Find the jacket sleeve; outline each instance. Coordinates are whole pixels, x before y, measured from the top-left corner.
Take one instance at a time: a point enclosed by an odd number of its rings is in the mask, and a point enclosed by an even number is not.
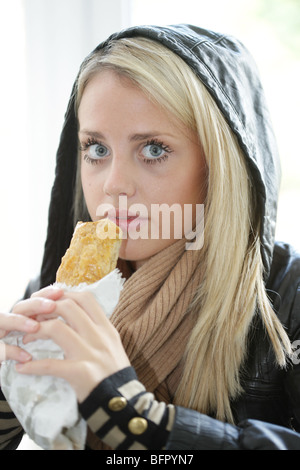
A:
[[[24,432],[22,427],[13,413],[10,408],[4,396],[0,389],[0,450],[13,450],[17,448],[22,438]]]
[[[293,350],[293,355],[291,359],[292,365],[285,375],[284,384],[287,397],[293,411],[294,420],[293,425],[300,432],[300,279],[297,288],[296,293],[291,310],[289,330],[290,332],[290,337]]]
[[[247,420],[236,426],[226,423],[221,422],[192,410],[176,407],[176,418],[166,446],[167,450],[275,450],[300,450],[300,435],[296,432],[289,429],[261,421],[253,420]]]
[[[177,406],[157,402],[152,394],[148,393],[138,380],[133,368],[129,367],[109,377],[98,385],[80,406],[80,410],[92,431],[109,446],[116,450],[162,450],[271,450],[280,449],[300,450],[300,434],[289,429],[268,423],[254,420],[247,420],[236,426],[213,419],[196,411]]]

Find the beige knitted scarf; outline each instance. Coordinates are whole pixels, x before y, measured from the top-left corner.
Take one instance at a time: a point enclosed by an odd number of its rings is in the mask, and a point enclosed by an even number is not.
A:
[[[139,379],[144,385],[146,390],[155,393],[156,399],[171,403],[178,384],[184,352],[195,320],[187,311],[190,304],[200,283],[200,270],[199,266],[200,252],[185,249],[185,239],[176,242],[151,258],[127,279],[122,290],[118,305],[111,318],[112,322],[119,332],[126,351]],[[120,264],[120,269],[124,272],[124,265]]]

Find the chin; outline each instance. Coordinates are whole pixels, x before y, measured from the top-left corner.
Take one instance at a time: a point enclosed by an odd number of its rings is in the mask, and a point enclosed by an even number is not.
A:
[[[119,258],[123,260],[129,261],[138,268],[143,264],[149,259],[161,251],[168,246],[174,243],[174,240],[153,240],[149,239],[145,240],[141,239],[133,240],[128,239],[122,241],[122,243],[119,254]]]

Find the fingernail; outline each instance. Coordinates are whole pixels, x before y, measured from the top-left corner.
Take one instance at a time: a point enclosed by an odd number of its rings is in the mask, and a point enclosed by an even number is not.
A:
[[[52,285],[50,289],[49,287],[49,291],[51,288],[51,293],[56,295],[57,296],[61,296],[64,292],[65,291],[61,288],[55,285]]]
[[[55,303],[53,300],[44,298],[44,299],[41,300],[41,304],[42,310],[44,313],[48,312],[48,311],[53,309],[56,304]]]
[[[18,371],[21,371],[23,369],[24,365],[25,364],[19,363],[15,365],[15,369]]]
[[[20,353],[19,357],[21,361],[25,362],[30,360],[31,359],[31,355],[25,351],[23,349]]]
[[[26,330],[31,331],[36,329],[39,324],[39,323],[34,320],[30,319],[28,319],[26,320],[24,325]]]

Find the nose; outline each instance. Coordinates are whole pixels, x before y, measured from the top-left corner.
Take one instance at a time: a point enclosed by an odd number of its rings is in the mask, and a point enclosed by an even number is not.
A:
[[[126,195],[128,198],[134,196],[136,188],[135,185],[135,171],[129,163],[125,159],[119,158],[114,158],[111,163],[110,167],[109,167],[103,188],[104,193],[112,198],[117,197],[121,195]]]

